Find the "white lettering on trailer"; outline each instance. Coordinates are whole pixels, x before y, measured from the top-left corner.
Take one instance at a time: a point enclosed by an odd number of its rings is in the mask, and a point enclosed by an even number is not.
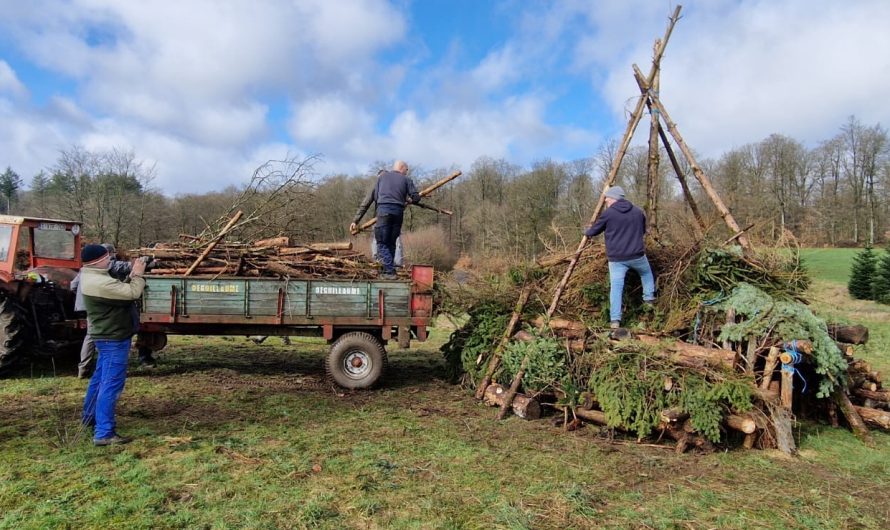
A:
[[[357,287],[347,287],[325,286],[315,286],[314,291],[316,295],[324,294],[347,295],[361,295],[361,289]]]

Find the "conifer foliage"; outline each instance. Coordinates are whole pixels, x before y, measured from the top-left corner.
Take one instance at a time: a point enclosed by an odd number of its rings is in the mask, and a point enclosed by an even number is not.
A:
[[[890,304],[890,242],[881,256],[877,261],[873,285],[874,299],[880,303],[885,304]]]
[[[855,256],[851,271],[851,275],[848,284],[848,291],[852,298],[868,300],[874,299],[874,295],[873,284],[875,279],[877,258],[871,246],[866,246],[860,253]]]

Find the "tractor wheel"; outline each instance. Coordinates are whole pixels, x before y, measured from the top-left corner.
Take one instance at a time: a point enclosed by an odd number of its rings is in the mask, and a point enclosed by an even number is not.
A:
[[[383,345],[378,338],[363,332],[350,332],[343,335],[333,343],[326,361],[326,370],[329,377],[339,386],[349,389],[366,389],[374,385],[384,373],[387,365],[387,355]]]
[[[5,299],[0,302],[0,372],[8,369],[22,357],[24,353],[24,340],[25,330],[19,314],[14,305]]]

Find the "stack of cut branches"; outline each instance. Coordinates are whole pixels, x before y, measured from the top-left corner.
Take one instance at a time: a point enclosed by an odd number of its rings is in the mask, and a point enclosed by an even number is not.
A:
[[[151,247],[132,250],[131,254],[151,257],[156,261],[148,274],[157,275],[240,276],[265,277],[370,279],[377,276],[378,266],[362,254],[352,249],[352,242],[340,242],[299,244],[286,237],[279,237],[261,240],[250,243],[228,242],[216,244],[207,253],[210,243],[188,236],[182,236],[183,242],[160,244]]]

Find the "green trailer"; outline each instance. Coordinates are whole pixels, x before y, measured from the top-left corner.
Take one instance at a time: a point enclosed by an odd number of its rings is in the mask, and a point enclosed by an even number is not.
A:
[[[394,338],[403,349],[409,347],[411,339],[425,341],[432,316],[433,268],[426,266],[413,266],[407,280],[285,279],[243,277],[146,276],[146,287],[142,299],[138,346],[158,351],[165,346],[168,334],[203,335],[320,336],[331,345],[325,368],[333,381],[346,388],[367,388],[375,384],[384,373],[387,363],[386,344]]]

